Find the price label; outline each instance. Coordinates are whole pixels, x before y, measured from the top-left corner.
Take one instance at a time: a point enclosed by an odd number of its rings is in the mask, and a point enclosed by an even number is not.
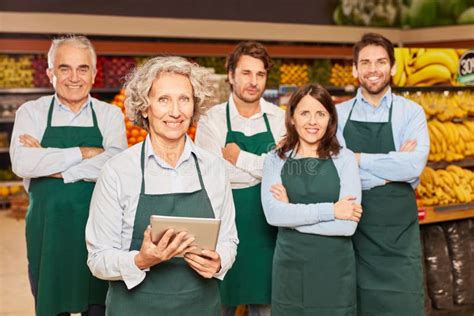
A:
[[[461,57],[459,63],[459,75],[458,80],[463,83],[474,83],[474,50],[469,50],[464,53]]]

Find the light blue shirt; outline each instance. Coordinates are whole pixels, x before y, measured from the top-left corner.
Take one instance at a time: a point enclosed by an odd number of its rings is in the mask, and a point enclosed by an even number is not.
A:
[[[286,161],[280,158],[274,151],[266,156],[264,164],[261,193],[263,209],[268,223],[274,226],[295,228],[298,232],[330,236],[349,236],[353,234],[357,226],[357,222],[346,220],[339,220],[334,218],[334,203],[295,204],[282,202],[274,198],[270,190],[272,185],[278,184],[282,184],[281,173],[282,167]],[[356,202],[360,204],[361,198],[361,187],[357,163],[353,152],[347,149],[342,148],[338,156],[332,158],[340,179],[340,190],[339,197],[340,199],[349,195],[356,196]],[[320,181],[326,181],[322,176]]]
[[[415,189],[419,182],[419,177],[426,165],[430,143],[425,114],[421,106],[414,102],[403,97],[392,94],[390,88],[383,97],[378,107],[371,106],[363,96],[359,87],[356,97],[337,105],[338,117],[338,136],[340,143],[346,145],[342,135],[352,107],[355,102],[351,117],[352,121],[373,122],[388,122],[390,107],[393,101],[392,119],[391,119],[394,142],[396,150],[385,154],[375,154],[361,153],[360,160],[360,174],[363,190],[369,190],[377,186],[385,185],[387,181],[408,182]],[[400,147],[408,140],[416,140],[417,146],[413,152],[399,152]]]

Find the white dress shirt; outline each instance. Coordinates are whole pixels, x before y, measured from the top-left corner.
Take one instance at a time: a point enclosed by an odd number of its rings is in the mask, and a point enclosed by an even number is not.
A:
[[[41,142],[47,126],[48,113],[53,95],[42,97],[36,100],[27,102],[17,109],[10,147],[10,154],[14,173],[24,179],[24,187],[28,190],[30,179],[47,176],[57,173],[61,173],[65,183],[73,183],[81,180],[96,181],[102,167],[107,160],[127,147],[127,142],[123,115],[119,108],[115,106],[90,97],[77,114],[72,112],[69,108],[59,103],[55,96],[51,126],[72,126],[89,127],[93,126],[93,118],[90,104],[91,100],[96,115],[98,127],[103,137],[104,152],[92,158],[83,160],[79,147],[65,148],[29,148],[22,145],[19,140],[19,135],[28,134]]]
[[[232,94],[229,98],[229,111],[232,129],[234,131],[241,132],[248,137],[266,131],[266,126],[262,115],[266,113],[275,143],[279,142],[286,132],[285,125],[285,111],[261,98],[260,103],[261,111],[248,118],[241,116],[236,107]],[[227,132],[226,113],[227,102],[213,106],[206,114],[202,116],[198,124],[195,141],[197,145],[205,149],[222,157],[222,150],[225,146]],[[254,186],[261,182],[263,170],[263,164],[266,154],[257,155],[241,150],[237,162],[235,166],[227,161],[232,188],[244,188]]]
[[[129,251],[132,238],[136,211],[139,199],[141,184],[141,175],[140,160],[142,143],[139,143],[110,159],[105,165],[95,187],[91,203],[89,219],[86,228],[86,241],[89,254],[88,259],[88,264],[94,276],[106,280],[123,280],[129,290],[142,282],[146,276],[146,270],[141,270],[135,265],[134,258],[139,251]],[[201,188],[194,160],[190,155],[194,152],[197,157],[206,191],[208,195],[216,218],[222,219],[216,251],[221,257],[221,270],[214,276],[221,280],[233,264],[236,254],[238,241],[235,223],[235,210],[228,175],[225,164],[222,159],[194,145],[188,137],[182,154],[174,168],[158,157],[154,152],[148,135],[146,139],[145,158],[145,182],[146,194],[163,194],[187,192],[195,192]]]

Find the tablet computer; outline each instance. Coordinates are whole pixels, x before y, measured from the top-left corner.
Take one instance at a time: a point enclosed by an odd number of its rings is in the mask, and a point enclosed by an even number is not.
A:
[[[221,220],[213,218],[205,218],[183,217],[152,215],[150,219],[152,230],[152,241],[155,243],[159,241],[167,230],[172,228],[177,233],[185,231],[194,236],[195,240],[192,245],[199,248],[195,252],[199,254],[202,249],[215,251],[217,243]]]

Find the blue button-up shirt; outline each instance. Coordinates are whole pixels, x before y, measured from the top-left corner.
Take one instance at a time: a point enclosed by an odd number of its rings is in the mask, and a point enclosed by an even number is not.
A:
[[[361,153],[360,160],[360,174],[363,190],[368,190],[374,187],[384,185],[388,181],[408,182],[415,189],[419,182],[419,177],[425,167],[428,157],[430,144],[425,113],[417,103],[400,96],[393,94],[390,88],[381,99],[379,106],[374,107],[365,99],[359,87],[356,97],[337,105],[338,117],[338,137],[341,143],[345,145],[343,137],[343,131],[349,117],[349,113],[354,105],[351,117],[352,121],[373,122],[387,122],[389,118],[390,107],[393,106],[391,123],[396,151],[385,154],[375,154]],[[407,140],[416,140],[417,146],[413,152],[399,152],[400,148]]]

